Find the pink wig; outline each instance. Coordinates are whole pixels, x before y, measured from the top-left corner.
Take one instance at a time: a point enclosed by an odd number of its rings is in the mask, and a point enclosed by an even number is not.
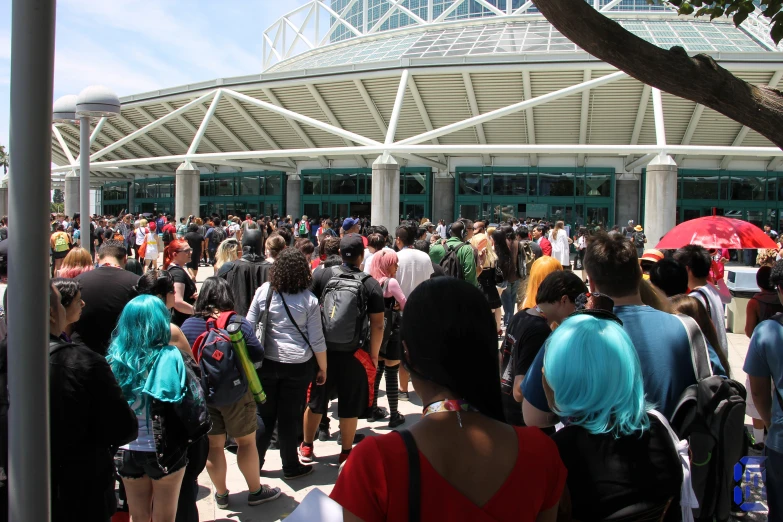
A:
[[[376,252],[371,259],[370,265],[368,268],[370,275],[376,279],[381,284],[385,283],[386,280],[390,278],[390,271],[391,267],[398,264],[398,256],[394,251],[383,249]]]

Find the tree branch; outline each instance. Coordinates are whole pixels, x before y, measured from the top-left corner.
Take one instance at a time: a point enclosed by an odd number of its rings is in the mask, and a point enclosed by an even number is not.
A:
[[[599,12],[586,2],[579,0],[532,0],[548,21],[563,35],[590,54],[614,66],[640,81],[663,91],[704,105],[758,132],[783,150],[783,93],[776,89],[754,86],[736,77],[716,63],[710,56],[702,54],[690,57],[682,47],[675,47],[669,50],[662,49],[629,32],[617,23]]]

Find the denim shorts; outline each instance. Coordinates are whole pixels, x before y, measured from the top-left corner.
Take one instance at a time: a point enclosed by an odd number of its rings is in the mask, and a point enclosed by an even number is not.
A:
[[[187,459],[186,452],[182,451],[179,459],[164,472],[158,465],[155,452],[127,450],[119,449],[115,457],[115,462],[118,474],[123,478],[132,479],[136,479],[141,478],[146,475],[153,480],[158,480],[178,471],[187,465]]]

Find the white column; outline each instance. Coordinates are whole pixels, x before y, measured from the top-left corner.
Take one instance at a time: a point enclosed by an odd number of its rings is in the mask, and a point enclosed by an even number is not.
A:
[[[664,235],[676,225],[677,178],[678,166],[670,156],[658,156],[648,166],[646,171],[645,200],[644,231],[652,248]]]
[[[0,217],[4,216],[8,216],[8,186],[0,186]]]
[[[180,165],[176,172],[175,185],[175,219],[178,221],[180,217],[198,216],[199,212],[200,194],[200,171],[191,164],[187,162]]]
[[[64,191],[64,211],[65,215],[72,217],[80,211],[80,179],[74,170],[64,177],[65,182]]]
[[[285,214],[291,216],[295,220],[301,217],[301,185],[300,176],[295,174],[287,175],[286,186],[286,205]]]
[[[135,182],[129,182],[128,187],[128,204],[127,213],[131,213],[131,214],[135,213]],[[178,219],[178,216],[175,217]]]
[[[443,219],[447,224],[453,222],[454,218],[455,196],[455,179],[446,171],[439,171],[435,176],[433,186],[433,209],[431,218],[433,223],[437,223],[438,220]]]
[[[400,170],[399,165],[391,155],[385,154],[378,157],[372,167],[371,225],[383,225],[393,234],[399,224],[399,208],[400,196],[399,192],[400,176]]]

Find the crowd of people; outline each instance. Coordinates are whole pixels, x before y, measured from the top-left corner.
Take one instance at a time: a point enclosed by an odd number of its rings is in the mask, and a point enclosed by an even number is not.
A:
[[[648,248],[641,225],[606,231],[539,221],[403,221],[394,231],[360,218],[208,217],[128,216],[91,218],[89,235],[80,235],[80,217],[52,216],[52,279],[50,295],[50,368],[53,520],[106,521],[120,505],[134,521],[197,521],[198,476],[205,468],[214,486],[216,505],[224,510],[240,501],[228,491],[226,451],[234,451],[248,490],[243,500],[253,506],[280,498],[281,491],[260,482],[268,451],[280,451],[285,481],[314,473],[315,441],[338,440],[342,470],[330,497],[343,507],[344,520],[678,520],[728,515],[732,499],[712,488],[746,448],[726,421],[735,409],[689,411],[705,402],[735,405],[755,419],[749,444],[765,451],[769,521],[783,517],[783,343],[783,260],[758,270],[759,292],[748,303],[747,388],[732,380],[723,310],[730,298],[722,288],[727,252],[690,245],[668,253]],[[421,419],[410,427],[398,406],[416,395],[424,406]],[[356,432],[359,419],[387,423],[394,432],[370,438]],[[694,423],[718,419],[715,447],[706,448]],[[332,432],[326,412],[335,399],[339,430]],[[198,270],[212,265],[215,274],[197,283]],[[713,464],[702,469],[701,451],[714,452]],[[389,409],[377,403],[383,378]],[[88,236],[96,257],[80,246]]]

